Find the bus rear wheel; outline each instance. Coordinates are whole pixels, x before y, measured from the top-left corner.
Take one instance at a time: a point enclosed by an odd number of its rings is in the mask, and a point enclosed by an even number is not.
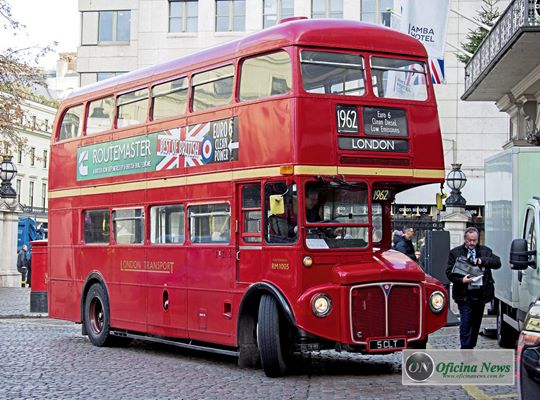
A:
[[[87,334],[92,344],[100,347],[110,345],[113,339],[110,334],[110,309],[108,297],[102,285],[98,283],[94,283],[89,289],[85,298],[84,309],[84,322]]]
[[[263,295],[259,305],[257,335],[257,341],[261,359],[261,363],[266,376],[271,377],[279,377],[285,374],[290,357],[290,327],[279,307],[275,298],[269,295]]]

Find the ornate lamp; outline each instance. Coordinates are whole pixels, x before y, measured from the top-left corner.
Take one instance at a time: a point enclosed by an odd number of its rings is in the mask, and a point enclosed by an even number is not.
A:
[[[461,164],[457,164],[452,164],[452,169],[447,176],[446,181],[447,185],[451,190],[451,194],[446,200],[446,206],[466,206],[466,201],[461,194],[461,189],[466,185],[467,179],[465,175],[461,169]]]
[[[0,192],[0,198],[16,198],[16,192],[11,185],[11,181],[16,174],[17,170],[15,166],[11,161],[12,157],[4,154],[2,163],[0,165],[0,177],[1,181]]]

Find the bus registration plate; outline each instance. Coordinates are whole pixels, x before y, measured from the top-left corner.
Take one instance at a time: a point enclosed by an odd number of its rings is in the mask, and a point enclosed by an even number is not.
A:
[[[373,339],[369,341],[368,351],[372,352],[392,350],[401,349],[406,349],[406,338],[386,338],[384,339]]]

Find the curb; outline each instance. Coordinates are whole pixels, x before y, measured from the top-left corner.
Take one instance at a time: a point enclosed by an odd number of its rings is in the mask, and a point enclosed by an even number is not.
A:
[[[32,314],[18,314],[4,315],[0,315],[0,320],[3,319],[27,319],[44,318],[48,318],[48,314],[38,313],[34,313]]]

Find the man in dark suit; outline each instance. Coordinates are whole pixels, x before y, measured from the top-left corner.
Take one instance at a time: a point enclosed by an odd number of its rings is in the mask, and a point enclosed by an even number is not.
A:
[[[494,254],[490,248],[479,244],[479,232],[475,227],[470,227],[465,230],[464,239],[464,244],[454,248],[449,253],[448,263],[446,274],[453,285],[452,296],[459,308],[460,316],[460,337],[461,349],[473,349],[476,345],[485,305],[493,299],[494,293],[494,283],[491,270],[500,268],[501,264],[499,257]],[[469,263],[478,266],[482,271],[482,278],[475,278],[470,275],[465,276],[452,272],[457,257],[466,257]]]
[[[23,244],[18,254],[17,261],[17,270],[22,274],[21,281],[21,287],[25,287],[26,283],[31,288],[31,257],[28,251],[27,245]]]
[[[413,260],[417,262],[417,259],[414,246],[412,242],[412,239],[414,235],[414,229],[410,227],[405,227],[403,230],[403,236],[395,243],[394,249],[406,255]]]

